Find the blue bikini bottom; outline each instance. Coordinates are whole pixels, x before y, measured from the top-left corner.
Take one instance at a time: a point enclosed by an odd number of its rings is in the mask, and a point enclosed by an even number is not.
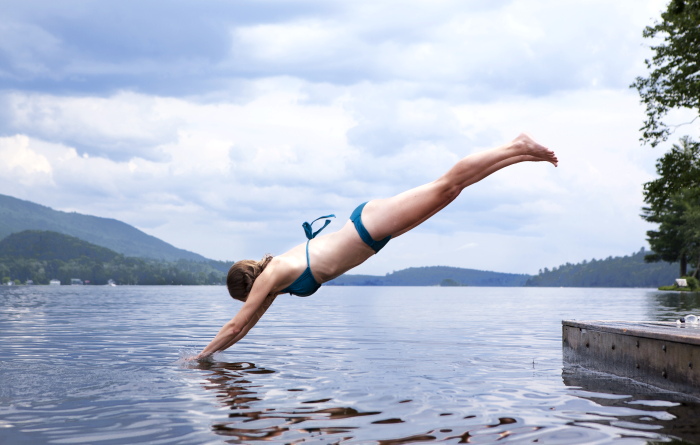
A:
[[[365,202],[356,208],[351,214],[350,219],[353,223],[359,235],[364,242],[375,251],[375,253],[382,249],[389,241],[392,235],[390,235],[378,241],[374,240],[369,233],[362,222],[361,215],[363,209],[367,202]]]

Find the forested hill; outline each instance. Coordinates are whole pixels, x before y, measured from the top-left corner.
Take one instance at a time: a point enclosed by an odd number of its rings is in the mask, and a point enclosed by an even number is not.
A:
[[[73,213],[58,211],[41,205],[0,194],[0,239],[4,238],[11,234],[28,230],[52,231],[76,237],[94,244],[113,250],[126,256],[159,259],[171,261],[182,259],[198,261],[206,261],[207,259],[198,254],[177,248],[155,237],[148,235],[132,226],[118,220]]]
[[[575,264],[568,263],[550,270],[546,268],[537,275],[530,278],[524,285],[528,286],[557,287],[651,287],[655,288],[664,285],[671,285],[678,276],[679,270],[678,264],[660,263],[644,263],[644,255],[651,253],[642,249],[630,256],[618,257],[609,257],[603,260],[593,260]]]
[[[608,257],[607,259],[586,261],[576,264],[567,263],[551,270],[546,268],[537,275],[511,274],[441,266],[410,268],[394,272],[383,276],[345,274],[326,284],[344,286],[519,286],[566,287],[656,287],[672,284],[677,277],[679,268],[677,264],[659,263],[644,263],[644,256],[650,252],[642,250],[625,257]]]
[[[64,284],[71,284],[73,278],[92,284],[107,284],[110,279],[118,284],[171,285],[224,284],[229,264],[210,260],[206,261],[180,260],[172,262],[154,259],[128,257],[103,247],[92,244],[72,236],[50,231],[25,231],[9,235],[0,241],[0,283],[12,282],[18,284],[30,282],[37,284],[49,284],[50,280],[57,279]]]
[[[43,231],[27,231],[11,234],[0,241],[0,258],[6,258],[27,259],[49,261],[53,260],[68,261],[82,257],[96,260],[102,262],[107,262],[112,260],[120,254],[109,249],[95,245],[71,236],[55,232]]]
[[[484,286],[523,286],[530,276],[522,274],[511,274],[441,266],[415,267],[393,272],[384,276],[345,274],[327,283],[329,285],[352,286]]]

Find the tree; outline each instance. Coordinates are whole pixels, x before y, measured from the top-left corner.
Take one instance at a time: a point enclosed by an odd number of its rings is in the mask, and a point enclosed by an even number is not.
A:
[[[700,117],[700,0],[671,0],[668,5],[666,11],[661,14],[661,21],[644,29],[643,37],[653,39],[663,38],[662,42],[651,48],[654,54],[651,60],[645,60],[647,68],[651,70],[649,77],[638,77],[631,86],[637,89],[646,108],[646,120],[643,127],[641,140],[654,146],[667,140],[673,129],[667,125],[663,121],[669,110],[683,108],[697,111]]]
[[[700,278],[700,188],[696,189],[686,190],[676,196],[677,202],[684,207],[684,212],[682,216],[682,224],[680,228],[681,234],[685,241],[684,249],[690,261],[695,266],[695,270],[691,275],[696,278]]]
[[[688,255],[684,246],[684,237],[681,228],[684,222],[683,217],[683,207],[678,201],[674,199],[664,212],[660,212],[646,217],[647,220],[659,224],[658,230],[653,230],[647,231],[648,241],[653,253],[645,255],[645,262],[654,262],[665,261],[669,263],[679,262],[680,267],[679,272],[679,276],[685,276],[687,272]]]
[[[650,222],[659,224],[658,230],[647,231],[648,241],[653,252],[644,258],[648,262],[665,261],[671,263],[680,262],[680,276],[686,276],[689,257],[697,265],[692,245],[694,239],[691,221],[694,221],[695,197],[700,196],[700,144],[685,137],[680,140],[680,145],[675,144],[670,151],[657,161],[656,167],[659,178],[644,184],[644,201],[648,206],[643,208],[642,218]]]

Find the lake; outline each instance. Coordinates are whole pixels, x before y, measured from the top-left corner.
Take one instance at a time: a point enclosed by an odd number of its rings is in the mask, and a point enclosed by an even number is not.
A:
[[[700,402],[684,395],[661,391],[626,380],[570,367],[562,363],[561,319],[671,321],[690,313],[700,313],[700,294],[667,293],[645,289],[421,287],[324,287],[311,298],[282,295],[245,339],[207,364],[183,361],[205,346],[241,304],[229,298],[224,287],[54,286],[0,287],[0,444],[213,444],[222,443],[399,444],[423,442],[490,443],[601,444],[700,443]]]

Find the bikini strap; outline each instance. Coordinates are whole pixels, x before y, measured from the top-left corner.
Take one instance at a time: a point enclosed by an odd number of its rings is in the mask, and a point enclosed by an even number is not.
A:
[[[329,218],[335,218],[334,214],[322,216],[314,220],[310,223],[305,221],[302,225],[304,229],[307,238],[310,240],[312,239],[326,227],[331,222]],[[325,222],[323,226],[315,232],[313,232],[312,227],[313,223],[324,218]],[[307,244],[307,257],[308,255],[308,242]]]
[[[322,216],[314,220],[310,223],[305,221],[302,225],[304,229],[306,236],[308,239],[306,246],[307,267],[310,267],[309,250],[309,242],[328,225],[331,223],[330,218],[335,218],[335,214],[329,214],[331,215]],[[325,222],[323,226],[315,232],[313,232],[312,227],[313,223],[324,218]]]

